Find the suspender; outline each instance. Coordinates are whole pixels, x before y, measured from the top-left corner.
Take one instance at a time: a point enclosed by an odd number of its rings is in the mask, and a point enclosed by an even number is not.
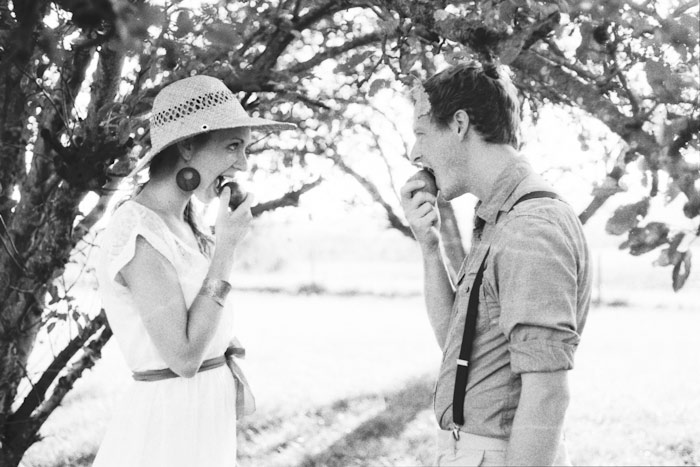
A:
[[[479,295],[483,278],[484,268],[488,255],[487,251],[477,273],[471,288],[467,311],[463,336],[457,363],[453,400],[453,420],[454,424],[453,435],[457,441],[459,438],[459,428],[464,425],[464,405],[469,373],[469,367],[475,333],[478,314]],[[527,194],[517,200],[514,206],[521,202],[531,199],[538,198],[546,198],[561,199],[556,193],[545,191],[536,191]]]

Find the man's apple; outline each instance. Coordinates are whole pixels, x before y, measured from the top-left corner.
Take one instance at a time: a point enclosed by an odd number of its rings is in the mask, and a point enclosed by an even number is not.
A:
[[[426,169],[421,169],[408,180],[409,181],[420,180],[425,182],[425,186],[421,190],[429,193],[437,197],[438,189],[434,175],[430,171]]]

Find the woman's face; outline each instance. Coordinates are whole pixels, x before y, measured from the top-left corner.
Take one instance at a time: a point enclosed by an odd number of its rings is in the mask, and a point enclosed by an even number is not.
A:
[[[219,130],[212,131],[204,144],[193,149],[189,165],[199,171],[201,178],[201,183],[194,193],[201,201],[208,203],[218,196],[217,188],[222,178],[232,178],[237,171],[247,171],[247,148],[251,141],[251,131],[249,127]]]

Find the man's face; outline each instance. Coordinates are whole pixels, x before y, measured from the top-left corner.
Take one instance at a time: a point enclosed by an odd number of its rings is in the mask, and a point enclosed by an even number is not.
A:
[[[457,176],[455,163],[457,158],[463,155],[459,144],[460,140],[455,131],[449,127],[443,128],[438,126],[430,117],[430,110],[426,111],[418,102],[415,109],[413,130],[417,139],[409,158],[413,164],[422,166],[432,171],[435,177],[438,188],[441,192],[442,196],[449,200],[464,193]]]

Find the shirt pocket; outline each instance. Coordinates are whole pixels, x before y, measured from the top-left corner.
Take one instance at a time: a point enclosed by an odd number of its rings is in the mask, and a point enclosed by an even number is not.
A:
[[[479,302],[480,312],[479,323],[486,327],[498,326],[501,314],[501,309],[500,304],[492,288],[488,282],[484,280],[479,295]]]

